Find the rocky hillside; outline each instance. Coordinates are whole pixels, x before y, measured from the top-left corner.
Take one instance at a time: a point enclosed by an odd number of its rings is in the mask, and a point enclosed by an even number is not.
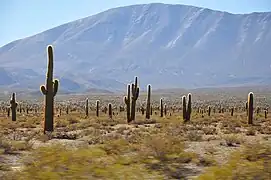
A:
[[[63,89],[71,91],[83,91],[91,88],[106,89],[111,91],[125,88],[125,84],[132,80],[135,75],[139,76],[142,88],[151,83],[154,88],[185,88],[211,86],[223,86],[265,84],[271,84],[271,50],[271,13],[233,14],[190,6],[162,4],[145,4],[117,8],[62,25],[33,36],[12,42],[0,48],[0,86],[35,88],[44,82],[46,63],[46,46],[51,43],[55,48],[55,71]]]

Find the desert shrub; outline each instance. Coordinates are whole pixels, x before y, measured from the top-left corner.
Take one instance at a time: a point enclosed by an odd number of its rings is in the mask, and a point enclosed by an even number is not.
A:
[[[130,151],[130,146],[129,142],[123,139],[119,139],[111,141],[108,142],[104,145],[100,146],[102,150],[104,150],[108,155],[117,154],[117,155],[122,154],[128,151]]]
[[[27,157],[24,162],[25,166],[20,172],[15,172],[10,176],[3,177],[2,179],[12,179],[11,178],[20,180],[37,179],[37,180],[44,179],[125,179],[129,178],[144,179],[162,179],[158,172],[151,172],[144,168],[144,164],[137,163],[136,157],[127,155],[117,156],[113,149],[114,147],[122,148],[123,142],[118,142],[116,141],[107,148],[101,147],[102,146],[85,147],[74,149],[61,145],[55,145],[46,147],[42,147],[33,151],[31,157]]]
[[[184,152],[184,146],[185,148],[184,142],[179,139],[176,137],[168,135],[162,134],[158,134],[156,135],[149,135],[151,136],[145,138],[143,142],[143,145],[140,146],[140,155],[141,157],[145,157],[145,159],[152,158],[159,159],[157,160],[163,161],[171,159],[175,159],[179,161],[185,162],[189,162],[192,160],[193,156],[192,154]]]
[[[55,127],[58,128],[62,127],[66,127],[70,124],[69,123],[67,120],[63,119],[57,119],[55,122]]]
[[[255,136],[256,134],[256,130],[253,128],[249,128],[246,133],[247,136]]]
[[[188,131],[185,137],[189,140],[192,141],[201,141],[202,139],[202,135],[199,131],[191,130],[193,131]]]
[[[75,124],[80,122],[81,121],[77,118],[73,117],[69,117],[67,120],[69,124]]]
[[[0,149],[2,149],[2,152],[6,154],[11,154],[16,152],[17,151],[29,150],[31,149],[33,144],[28,141],[14,141],[6,140],[2,138],[0,140]]]
[[[240,136],[234,134],[232,135],[226,135],[223,137],[224,141],[224,142],[221,143],[221,145],[232,146],[237,146],[243,143],[244,141],[244,139]]]
[[[202,128],[202,129],[205,135],[213,135],[217,134],[216,129],[217,128],[211,127],[206,127]]]
[[[197,165],[200,166],[211,166],[216,165],[216,163],[215,159],[211,156],[205,156],[203,157],[199,157],[197,160]]]
[[[224,180],[239,179],[269,179],[271,176],[271,144],[250,144],[245,146],[245,148],[239,151],[233,153],[229,161],[225,164],[221,166],[215,166],[210,168],[203,174],[198,177],[198,179],[205,180],[226,179]]]

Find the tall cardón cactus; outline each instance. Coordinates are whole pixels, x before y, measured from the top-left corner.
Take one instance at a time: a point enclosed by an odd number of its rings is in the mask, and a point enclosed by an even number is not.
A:
[[[112,104],[110,102],[108,105],[109,112],[108,110],[109,114],[109,118],[112,119]]]
[[[146,113],[146,119],[150,119],[151,111],[151,101],[150,103],[151,99],[151,85],[148,85],[148,91],[147,98]]]
[[[184,96],[183,95],[182,100],[183,110],[182,108],[183,111],[183,120],[186,121],[186,96]]]
[[[131,99],[130,90],[130,86],[128,83],[127,88],[127,96],[124,97],[124,103],[126,104],[127,118],[127,122],[130,123],[131,121],[131,113],[130,109]]]
[[[254,96],[253,92],[250,92],[248,95],[248,124],[253,124],[253,106]]]
[[[192,111],[192,95],[190,92],[188,95],[187,109],[186,112],[186,121],[190,121],[190,119]]]
[[[99,117],[99,105],[100,101],[98,99],[96,102],[96,116]]]
[[[165,103],[164,108],[164,115],[167,116],[167,105]]]
[[[186,100],[186,96],[184,96],[182,97],[183,111],[183,118],[184,122],[186,122],[190,121],[192,109],[192,95],[190,92],[187,97],[188,101],[187,103]]]
[[[212,107],[208,106],[208,116],[212,115],[211,114],[211,108]]]
[[[137,77],[135,77],[135,83],[132,84],[132,90],[130,85],[127,86],[127,96],[124,97],[124,103],[126,104],[127,110],[127,122],[130,123],[130,122],[135,120],[136,106],[136,102],[139,96],[139,89],[137,79]],[[132,96],[131,94],[132,92]]]
[[[69,105],[67,105],[66,108],[66,114],[69,114]]]
[[[161,97],[160,102],[160,117],[163,117],[164,110],[162,109],[164,108],[163,99]]]
[[[13,93],[10,101],[10,108],[12,112],[12,121],[16,121],[16,109],[18,105],[18,103],[16,101],[16,95],[17,94]]]
[[[89,102],[87,97],[86,101],[85,110],[85,114],[87,118],[89,114],[89,107],[88,106]]]
[[[46,84],[41,86],[40,88],[41,92],[45,95],[45,110],[44,129],[44,133],[47,131],[52,132],[54,129],[54,98],[58,90],[59,82],[59,81],[55,79],[53,82],[53,48],[50,44],[47,48],[48,61],[47,74],[46,80]]]
[[[136,102],[139,96],[139,90],[138,83],[138,79],[139,78],[135,77],[135,83],[132,84],[132,90],[131,88],[132,92],[132,96],[131,111],[131,121],[134,121],[135,120],[136,106]]]

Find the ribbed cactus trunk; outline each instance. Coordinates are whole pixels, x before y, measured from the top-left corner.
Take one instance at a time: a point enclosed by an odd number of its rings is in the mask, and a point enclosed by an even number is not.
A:
[[[132,84],[132,97],[131,112],[131,121],[134,121],[135,120],[136,108],[136,102],[139,96],[139,90],[138,83],[138,79],[139,78],[135,77],[135,82],[136,83]]]
[[[112,119],[112,106],[110,102],[108,105],[109,118]]]
[[[151,101],[150,103],[151,99],[151,85],[148,85],[148,91],[147,98],[146,113],[146,119],[150,119],[151,113]]]
[[[89,105],[88,107],[89,103],[88,98],[86,99],[85,110],[85,114],[87,118],[89,115]]]
[[[253,124],[253,106],[254,96],[252,92],[251,91],[248,95],[248,124]]]
[[[192,110],[192,95],[190,92],[188,95],[188,100],[186,114],[186,121],[190,121]]]
[[[160,117],[163,117],[164,110],[163,109],[164,107],[163,103],[163,99],[161,97],[160,102]]]
[[[127,121],[129,124],[132,120],[131,119],[131,113],[130,106],[131,102],[130,89],[130,85],[128,85],[127,88],[127,96],[124,97],[124,102],[126,105],[127,117]]]
[[[97,100],[96,103],[96,116],[99,117],[99,100]]]
[[[13,93],[10,101],[10,108],[12,112],[12,121],[16,121],[16,109],[18,105],[18,103],[16,101],[16,97],[15,93]]]
[[[46,85],[42,85],[40,88],[42,93],[45,95],[45,110],[44,129],[44,133],[47,131],[52,132],[54,129],[53,125],[54,123],[54,98],[58,90],[58,86],[59,84],[58,80],[54,80],[53,82],[53,48],[52,46],[48,46],[47,48],[48,56],[48,63],[47,72]]]
[[[183,110],[182,108],[183,112],[183,120],[186,121],[186,96],[183,96],[182,98],[182,102]]]
[[[167,105],[165,103],[164,108],[164,115],[167,116]]]

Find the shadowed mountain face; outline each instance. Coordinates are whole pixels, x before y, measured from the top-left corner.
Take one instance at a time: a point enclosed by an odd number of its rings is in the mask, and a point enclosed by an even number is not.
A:
[[[185,88],[209,86],[222,86],[262,84],[271,84],[271,13],[257,13],[238,15],[189,6],[160,4],[147,4],[130,6],[112,9],[89,17],[65,24],[30,37],[10,43],[0,49],[0,60],[1,66],[0,73],[5,75],[0,78],[0,83],[6,85],[16,84],[26,88],[30,84],[38,85],[44,82],[47,61],[46,56],[46,46],[51,43],[54,47],[55,57],[55,77],[65,79],[61,87],[70,91],[77,91],[92,88],[112,90],[125,89],[125,84],[130,82],[136,74],[139,78],[140,84],[143,89],[149,82],[155,88]],[[14,71],[18,73],[13,75]]]

